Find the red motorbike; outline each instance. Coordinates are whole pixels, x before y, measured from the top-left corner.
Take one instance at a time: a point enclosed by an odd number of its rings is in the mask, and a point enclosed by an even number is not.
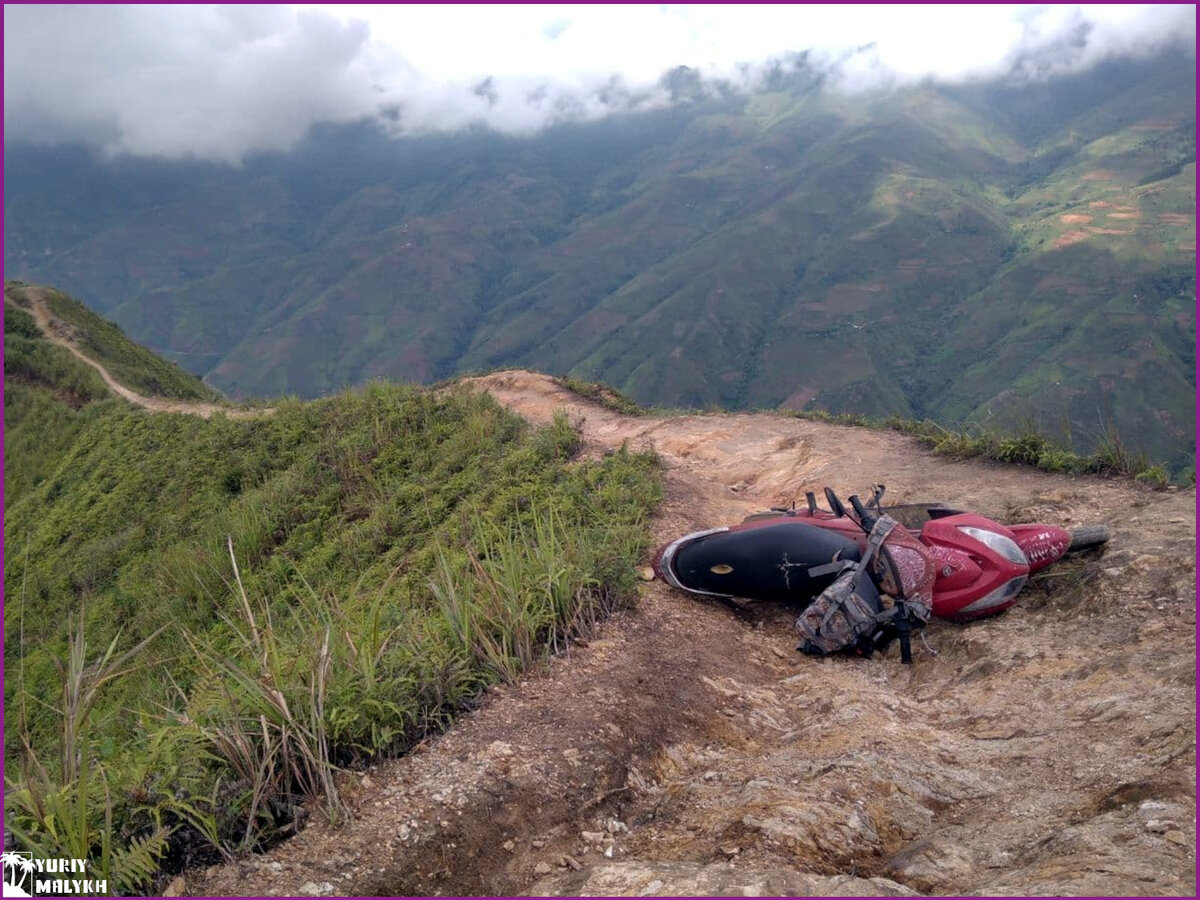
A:
[[[904,526],[903,552],[923,555],[925,567],[933,569],[932,614],[955,621],[966,621],[996,614],[1014,605],[1030,574],[1047,567],[1069,552],[1099,546],[1110,538],[1106,525],[1086,526],[1069,531],[1058,526],[1041,524],[1002,525],[986,517],[935,503],[883,507],[883,485],[874,486],[871,501],[864,505],[856,495],[849,498],[854,512],[848,512],[833,490],[824,488],[829,510],[819,508],[814,493],[806,493],[807,508],[776,509],[748,517],[742,524],[696,532],[667,543],[658,550],[652,564],[657,575],[667,583],[697,596],[808,603],[830,584],[845,565],[861,558],[870,524],[884,513]],[[875,585],[886,594],[887,585]]]

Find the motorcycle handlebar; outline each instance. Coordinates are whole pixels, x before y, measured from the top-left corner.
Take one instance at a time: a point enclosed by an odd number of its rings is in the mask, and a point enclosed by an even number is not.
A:
[[[844,507],[834,491],[830,487],[826,486],[824,490],[827,501],[830,505],[831,509],[836,517],[840,518],[845,515]]]
[[[850,495],[849,500],[857,515],[864,530],[869,532],[873,527],[877,519],[869,513],[857,495]]]

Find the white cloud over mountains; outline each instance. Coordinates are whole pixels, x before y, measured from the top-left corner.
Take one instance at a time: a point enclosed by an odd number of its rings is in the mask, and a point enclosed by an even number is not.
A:
[[[671,102],[659,79],[667,70],[688,65],[705,79],[751,90],[774,61],[803,50],[842,89],[859,90],[929,78],[1039,77],[1085,69],[1105,59],[1195,46],[1195,8],[1191,6],[470,6],[55,6],[15,4],[4,6],[5,140],[81,141],[110,153],[237,162],[248,153],[289,149],[316,124],[379,116],[398,132],[455,129],[476,123],[511,132],[530,132],[563,117],[587,118]]]

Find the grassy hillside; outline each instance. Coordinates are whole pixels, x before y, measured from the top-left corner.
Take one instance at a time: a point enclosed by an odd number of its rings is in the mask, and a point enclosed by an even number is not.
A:
[[[273,415],[241,420],[144,413],[108,396],[87,366],[35,336],[29,317],[11,308],[6,316],[5,472],[5,598],[6,824],[43,855],[100,855],[111,844],[108,875],[122,891],[144,890],[155,868],[212,858],[215,845],[236,847],[271,839],[292,821],[298,804],[337,815],[333,768],[379,753],[401,751],[445,724],[488,682],[509,678],[632,594],[633,566],[646,541],[645,522],[659,495],[654,458],[624,451],[594,462],[577,461],[578,434],[566,420],[536,431],[483,395],[384,384],[314,402],[284,401]]]
[[[1168,55],[1152,61],[1113,63],[1054,81],[913,87],[884,94],[840,95],[821,89],[818,75],[801,64],[754,97],[728,92],[645,115],[555,128],[528,140],[475,132],[392,141],[363,128],[322,131],[293,155],[253,159],[243,170],[115,162],[10,152],[6,167],[6,268],[72,288],[146,342],[233,395],[324,395],[378,376],[431,382],[457,372],[516,365],[610,383],[644,403],[670,406],[775,407],[927,417],[953,427],[1007,428],[1029,421],[1090,453],[1113,424],[1153,457],[1186,467],[1194,455],[1194,59]],[[67,193],[51,176],[69,163],[71,184],[94,179],[126,190]]]
[[[85,354],[102,365],[117,382],[141,393],[178,399],[216,401],[221,397],[197,378],[129,339],[119,326],[99,316],[82,303],[57,289],[37,287],[33,289],[40,293],[52,315],[65,325],[71,339]],[[17,280],[5,283],[5,294],[27,310],[31,302],[26,293],[30,288]],[[36,328],[31,317],[25,316],[29,321],[20,327],[27,336],[36,336]]]

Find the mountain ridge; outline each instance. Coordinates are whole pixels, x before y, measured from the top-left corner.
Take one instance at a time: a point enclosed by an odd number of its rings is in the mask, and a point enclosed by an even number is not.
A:
[[[52,278],[233,396],[285,393],[315,396],[378,377],[425,381],[512,364],[609,383],[644,403],[692,407],[793,407],[930,417],[950,426],[1017,427],[1030,422],[1087,453],[1111,424],[1144,440],[1146,453],[1186,469],[1194,451],[1194,85],[1183,58],[1109,65],[1091,74],[1020,86],[934,86],[847,99],[822,91],[802,68],[779,80],[770,94],[711,98],[637,117],[558,128],[524,141],[478,132],[391,142],[358,129],[326,130],[293,155],[249,163],[241,173],[152,165],[163,202],[136,213],[109,213],[111,227],[64,226],[47,261],[30,254],[48,226],[29,222],[19,196],[6,218],[6,271]],[[137,188],[136,165],[113,168]]]

